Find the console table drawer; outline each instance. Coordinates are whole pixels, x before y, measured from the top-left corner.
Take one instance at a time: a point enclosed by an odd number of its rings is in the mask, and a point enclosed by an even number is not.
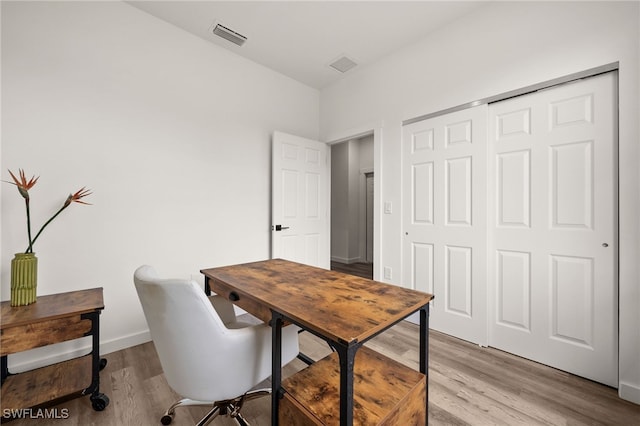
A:
[[[92,323],[90,319],[82,319],[80,315],[76,316],[49,320],[16,326],[9,327],[2,330],[1,343],[1,354],[2,356],[60,342],[80,338],[85,336],[91,331]]]
[[[225,284],[215,279],[209,281],[212,291],[230,301],[237,306],[268,324],[271,320],[272,316],[271,311],[268,307],[253,300],[245,294],[231,288]]]

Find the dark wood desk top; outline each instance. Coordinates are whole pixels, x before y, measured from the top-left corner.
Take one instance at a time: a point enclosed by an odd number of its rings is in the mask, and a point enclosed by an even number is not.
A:
[[[334,341],[350,344],[364,341],[423,307],[434,297],[429,294],[338,272],[322,269],[280,259],[271,260],[200,270],[206,277],[236,291],[243,298],[247,298],[258,304],[264,305],[306,328]]]
[[[96,288],[92,289],[84,290],[41,296],[37,297],[37,302],[26,306],[12,307],[9,301],[3,301],[0,305],[0,329],[4,330],[10,328],[65,317],[72,315],[77,315],[104,309],[103,294],[103,288]]]

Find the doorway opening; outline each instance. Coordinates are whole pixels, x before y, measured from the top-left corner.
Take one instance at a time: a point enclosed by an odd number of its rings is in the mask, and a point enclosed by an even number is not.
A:
[[[374,135],[371,133],[366,135],[357,137],[332,145],[331,150],[331,269],[373,279],[374,257]]]

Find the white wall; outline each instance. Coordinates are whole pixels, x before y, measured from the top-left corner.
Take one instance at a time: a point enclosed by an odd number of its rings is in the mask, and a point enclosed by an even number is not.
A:
[[[41,178],[31,192],[34,228],[61,204],[67,195],[85,185],[93,190],[88,206],[72,205],[45,231],[34,247],[39,259],[39,295],[103,286],[106,308],[101,319],[103,353],[148,340],[147,327],[131,280],[134,269],[142,263],[154,264],[162,275],[200,277],[200,268],[268,258],[270,254],[270,173],[271,134],[275,129],[317,140],[319,133],[319,92],[244,59],[121,2],[2,2],[2,137],[0,171],[2,180],[10,179],[7,170],[22,169]],[[1,255],[0,271],[2,300],[9,299],[10,263],[14,253],[24,250],[27,242],[23,200],[12,185],[2,183]],[[9,362],[28,364],[31,359],[70,349],[66,347],[15,358]]]
[[[359,249],[359,232],[358,221],[359,217],[358,166],[360,162],[359,145],[358,140],[354,139],[332,146],[331,179],[331,189],[332,193],[331,206],[331,259],[343,263],[351,263],[359,261],[360,256]]]
[[[351,262],[359,260],[359,229],[358,225],[359,221],[359,207],[358,166],[360,162],[360,158],[359,145],[357,140],[348,141],[349,159],[348,181],[349,195],[347,199],[348,205],[348,222],[349,226],[348,247],[348,257]]]
[[[358,138],[359,146],[359,164],[358,166],[360,170],[373,169],[374,163],[373,164],[374,153],[373,149],[374,141],[373,134],[372,134],[359,139]]]
[[[332,145],[331,180],[331,254],[332,260],[344,263],[366,261],[366,230],[364,221],[365,209],[365,194],[363,170],[373,170],[373,135],[363,137]]]
[[[358,200],[358,209],[356,225],[358,230],[357,249],[358,261],[363,262],[367,261],[367,253],[368,245],[373,252],[373,241],[367,242],[367,181],[365,173],[373,172],[374,166],[373,159],[374,161],[374,139],[373,134],[358,139],[359,161],[357,167],[357,194],[353,194]]]
[[[380,135],[376,137],[376,181],[380,187],[376,204],[382,234],[377,239],[378,271],[385,266],[391,266],[395,283],[400,284],[402,262],[401,211],[395,207],[392,214],[381,214],[382,202],[392,202],[392,206],[401,206],[401,124],[404,120],[614,62],[619,62],[620,112],[619,120],[620,178],[620,396],[640,403],[640,274],[640,179],[637,166],[640,161],[639,138],[640,99],[639,82],[639,4],[635,2],[500,2],[488,5],[431,34],[428,38],[393,54],[372,66],[353,71],[351,75],[321,91],[321,138],[329,141],[347,138],[354,129],[376,128]],[[382,123],[379,129],[369,123]]]
[[[348,175],[349,169],[349,142],[338,144],[331,146],[331,252],[331,260],[348,263],[349,229],[348,199],[349,195]]]

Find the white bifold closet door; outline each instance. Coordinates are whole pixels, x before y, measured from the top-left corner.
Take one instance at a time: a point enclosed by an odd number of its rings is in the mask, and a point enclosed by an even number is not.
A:
[[[499,102],[439,116],[403,126],[403,285],[435,294],[430,322],[433,329],[479,344],[495,347],[614,387],[618,384],[617,167],[617,124],[616,73],[608,73]]]
[[[615,73],[609,73],[490,105],[489,111],[490,185],[489,243],[490,345],[497,348],[615,387],[618,383],[617,172],[617,110]]]
[[[483,345],[487,344],[486,266],[487,262],[486,177],[487,173],[486,138],[487,104],[406,125],[403,129],[403,285],[436,295],[431,307],[430,324],[431,328]]]

